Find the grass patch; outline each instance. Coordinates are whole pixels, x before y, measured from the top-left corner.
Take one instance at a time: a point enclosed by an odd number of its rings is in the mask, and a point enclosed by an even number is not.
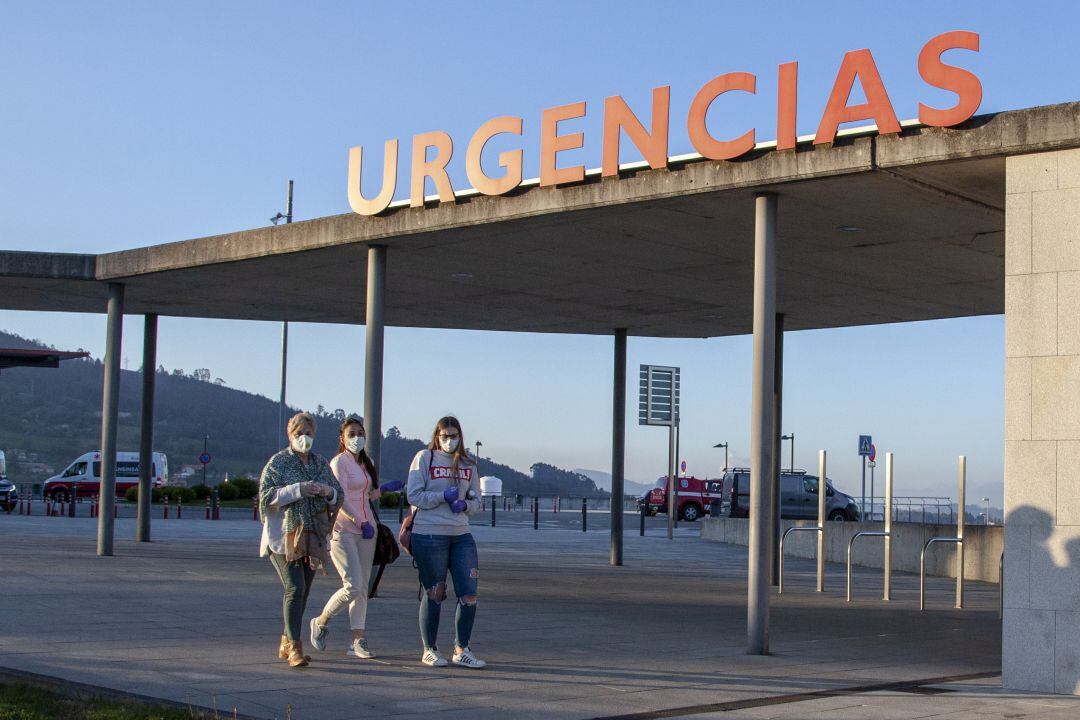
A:
[[[214,715],[192,709],[180,709],[124,700],[78,699],[64,696],[38,686],[15,682],[0,682],[0,720],[212,720]],[[222,720],[230,719],[233,713],[222,713],[218,717]]]

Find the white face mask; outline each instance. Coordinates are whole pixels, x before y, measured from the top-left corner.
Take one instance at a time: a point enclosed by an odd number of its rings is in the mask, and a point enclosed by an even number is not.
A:
[[[294,450],[300,453],[306,453],[310,451],[313,444],[313,439],[311,435],[300,435],[292,438],[292,446]]]
[[[366,437],[350,437],[346,439],[345,447],[348,451],[354,454],[361,452],[365,448],[366,442]]]
[[[451,453],[455,452],[459,444],[459,438],[440,438],[440,446],[443,452],[447,453]]]

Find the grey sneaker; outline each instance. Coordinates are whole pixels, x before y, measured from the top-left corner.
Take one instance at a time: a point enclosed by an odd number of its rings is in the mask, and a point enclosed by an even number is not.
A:
[[[318,624],[318,616],[310,620],[310,640],[312,645],[316,650],[321,651],[325,650],[325,639],[328,633],[328,626]]]
[[[421,662],[425,665],[432,667],[444,667],[448,665],[447,660],[439,653],[437,649],[429,649],[424,652]]]
[[[471,653],[470,649],[466,647],[455,653],[452,657],[453,664],[463,667],[473,669],[481,669],[486,667],[486,662],[481,660]]]
[[[354,639],[346,653],[346,655],[363,659],[370,659],[376,657],[367,647],[366,639]]]

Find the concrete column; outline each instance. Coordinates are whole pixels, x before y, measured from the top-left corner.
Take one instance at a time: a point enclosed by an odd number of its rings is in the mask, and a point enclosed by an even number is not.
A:
[[[774,373],[773,410],[774,415],[773,458],[772,474],[770,480],[773,505],[769,518],[769,530],[774,542],[771,569],[771,584],[777,587],[779,583],[779,534],[781,530],[780,516],[781,512],[780,480],[782,469],[782,441],[783,361],[784,313],[775,313],[775,331],[774,350],[775,354]]]
[[[1011,689],[1080,694],[1080,422],[1080,149],[1012,157],[1006,159],[1005,352],[1005,527],[1003,642],[1003,685]]]
[[[366,333],[364,419],[367,436],[366,451],[374,464],[379,468],[382,432],[383,359],[384,351],[384,321],[386,254],[386,246],[369,246],[368,253],[366,310]]]
[[[140,454],[136,540],[140,542],[149,542],[151,538],[151,513],[153,449],[154,399],[156,373],[157,314],[146,314],[144,320],[141,411]]]
[[[769,650],[769,629],[770,575],[774,537],[770,530],[769,516],[773,509],[770,476],[774,467],[773,450],[775,427],[772,408],[775,358],[775,234],[777,208],[777,198],[774,194],[762,193],[755,197],[755,248],[753,338],[750,501],[748,581],[748,654],[766,655]]]
[[[610,512],[611,534],[610,565],[621,566],[623,562],[623,508],[625,460],[626,364],[627,342],[627,329],[622,328],[614,330],[613,396],[611,508]]]
[[[124,284],[110,282],[108,286],[106,351],[104,365],[103,396],[101,438],[101,473],[97,552],[99,556],[113,556],[116,457],[119,384],[124,294]]]

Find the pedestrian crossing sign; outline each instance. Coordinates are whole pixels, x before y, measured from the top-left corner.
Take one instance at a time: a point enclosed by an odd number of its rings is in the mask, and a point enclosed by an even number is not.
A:
[[[872,437],[869,435],[859,435],[859,447],[858,454],[861,456],[870,456],[872,453]]]

